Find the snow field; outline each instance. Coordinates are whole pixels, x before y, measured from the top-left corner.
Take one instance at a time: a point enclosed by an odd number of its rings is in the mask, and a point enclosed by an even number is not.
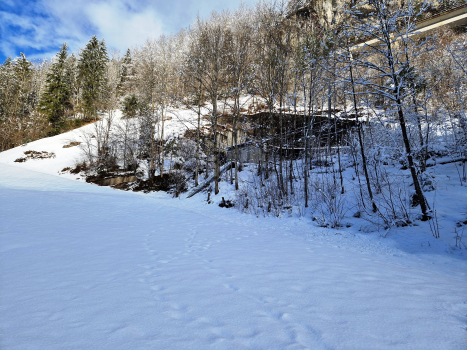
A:
[[[81,176],[61,172],[62,168],[71,167],[82,157],[80,146],[62,148],[72,141],[83,141],[83,132],[93,129],[92,125],[0,153],[0,332],[0,349],[328,349],[465,349],[467,342],[467,263],[464,250],[452,248],[455,223],[467,210],[466,192],[457,179],[456,164],[430,168],[426,171],[435,177],[437,191],[427,193],[430,204],[434,202],[441,224],[441,239],[433,238],[427,223],[416,222],[416,226],[393,229],[389,232],[369,232],[361,219],[345,218],[353,225],[349,228],[331,229],[316,227],[308,217],[263,218],[217,207],[223,195],[226,199],[235,199],[233,187],[227,182],[220,182],[221,194],[211,197],[214,204],[206,205],[206,193],[201,193],[189,199],[173,199],[165,193],[144,194],[120,191],[85,183]],[[166,135],[181,133],[193,120],[193,112],[177,110],[166,124]],[[54,152],[57,157],[14,163],[28,150]]]
[[[391,349],[465,349],[467,312],[465,261],[453,256],[448,269],[444,258],[437,260],[436,256],[409,258],[407,253],[393,254],[397,248],[357,250],[361,243],[346,235],[315,236],[316,227],[285,220],[258,219],[209,205],[204,215],[200,207],[189,201],[173,201],[160,194],[150,195],[123,192],[35,172],[20,167],[0,164],[1,235],[0,240],[0,324],[2,349]]]

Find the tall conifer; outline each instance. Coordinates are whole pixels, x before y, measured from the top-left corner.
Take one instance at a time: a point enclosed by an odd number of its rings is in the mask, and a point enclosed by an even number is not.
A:
[[[78,66],[78,73],[81,86],[82,95],[81,100],[81,107],[86,120],[97,118],[98,114],[103,108],[106,97],[107,78],[106,71],[107,64],[109,60],[104,40],[98,41],[97,37],[93,36],[84,49],[81,51]]]
[[[131,57],[131,52],[129,48],[122,60],[121,64],[120,79],[118,87],[119,93],[122,96],[126,95],[125,94],[130,92],[131,88],[130,89],[131,80],[134,75],[134,70]]]
[[[68,56],[68,48],[65,42],[57,55],[57,61],[53,63],[50,71],[47,75],[47,79],[46,81],[47,87],[42,97],[40,104],[42,110],[47,116],[53,127],[53,133],[58,133],[63,125],[65,114],[72,109],[71,96],[71,84],[66,63]]]

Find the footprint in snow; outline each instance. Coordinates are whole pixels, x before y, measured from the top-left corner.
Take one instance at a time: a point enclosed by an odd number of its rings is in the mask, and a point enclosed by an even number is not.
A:
[[[238,291],[239,289],[238,287],[228,284],[223,284],[224,287],[233,291]]]

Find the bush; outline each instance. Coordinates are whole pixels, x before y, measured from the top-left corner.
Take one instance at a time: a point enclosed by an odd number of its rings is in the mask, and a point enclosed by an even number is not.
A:
[[[345,206],[346,200],[346,196],[341,193],[341,188],[331,176],[326,174],[321,179],[316,181],[311,185],[314,190],[314,195],[312,203],[312,208],[314,212],[313,220],[317,221],[319,226],[332,228],[341,227],[346,211],[348,210]]]
[[[138,101],[135,95],[125,97],[122,103],[122,110],[123,116],[127,118],[131,118],[135,117],[139,109],[139,106]]]

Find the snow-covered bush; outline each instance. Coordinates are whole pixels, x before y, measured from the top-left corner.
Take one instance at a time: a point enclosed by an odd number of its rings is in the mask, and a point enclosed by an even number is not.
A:
[[[390,173],[385,166],[376,166],[377,172],[373,173],[373,176],[378,176],[378,182],[380,189],[374,198],[375,203],[378,209],[376,213],[362,206],[362,210],[366,212],[366,219],[374,223],[381,223],[387,228],[394,226],[406,226],[412,222],[410,210],[410,196],[414,191],[410,189],[407,175],[395,169]]]
[[[271,174],[266,180],[257,174],[250,173],[250,177],[241,183],[239,190],[236,194],[235,205],[240,211],[257,215],[272,216],[279,216],[285,213],[295,213],[302,216],[304,212],[303,207],[303,189],[299,182],[294,181],[294,192],[290,191],[284,195],[279,189],[277,177]]]
[[[314,196],[312,202],[313,218],[319,226],[335,228],[342,226],[342,221],[348,209],[346,206],[346,202],[347,196],[341,192],[341,187],[338,183],[337,180],[333,174],[324,174],[320,178],[315,180],[312,184],[313,192]]]

